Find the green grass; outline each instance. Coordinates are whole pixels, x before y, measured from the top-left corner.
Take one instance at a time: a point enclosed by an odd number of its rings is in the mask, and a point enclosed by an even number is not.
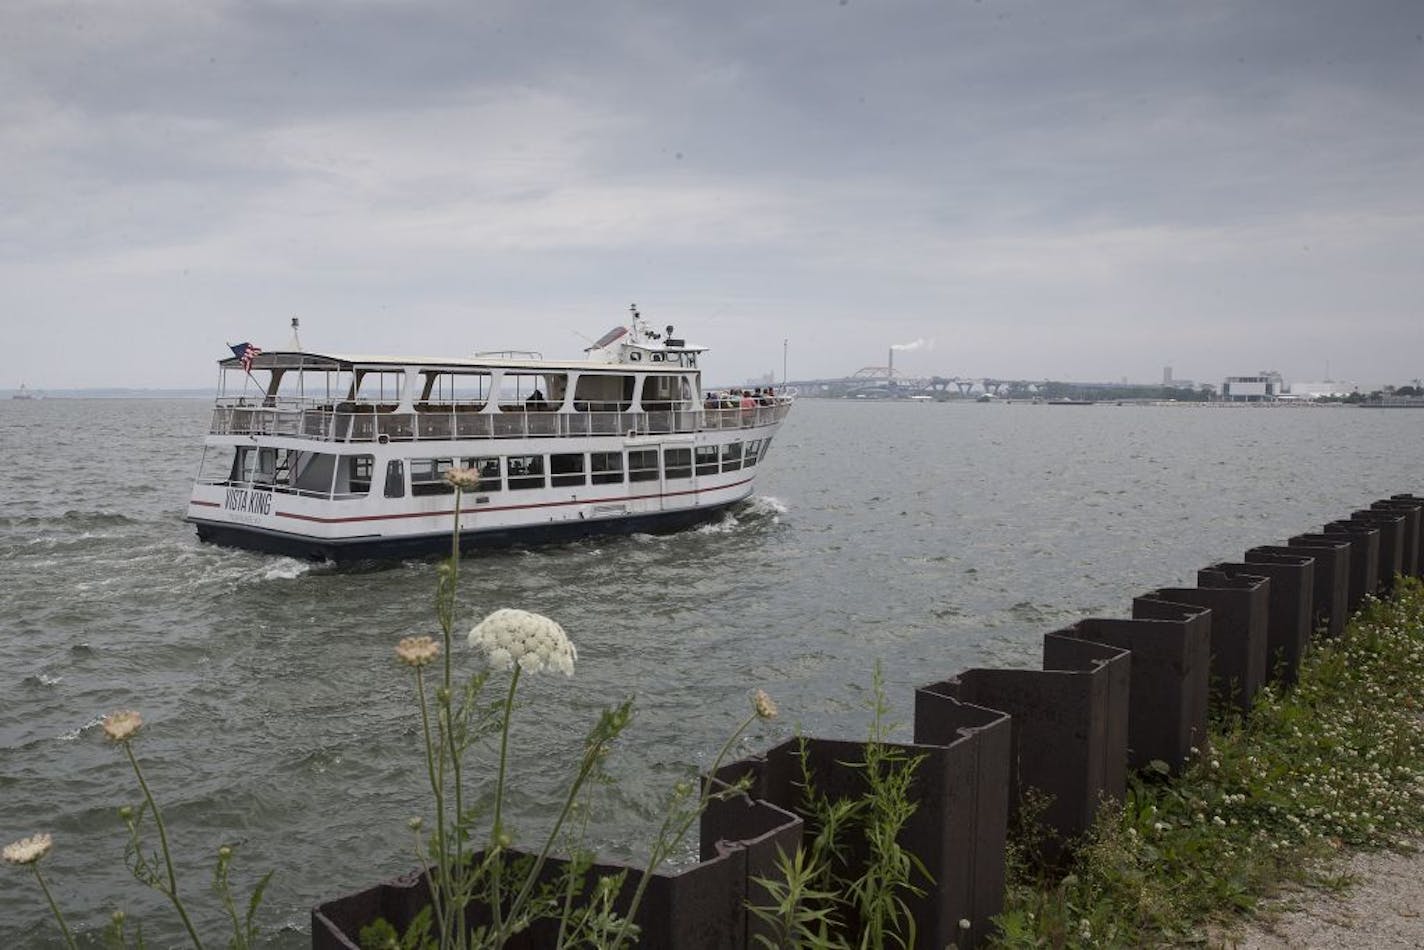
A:
[[[1247,720],[1222,714],[1213,724],[1209,741],[1180,777],[1167,777],[1165,768],[1133,776],[1123,805],[1105,808],[1092,831],[1076,847],[1066,873],[1036,867],[1025,856],[1035,852],[1030,823],[1011,833],[1009,888],[995,947],[1084,947],[1206,943],[1211,929],[1231,928],[1285,882],[1330,889],[1349,886],[1330,859],[1345,849],[1408,849],[1424,827],[1424,584],[1403,579],[1387,601],[1369,600],[1339,639],[1315,639],[1293,690],[1266,689]]]

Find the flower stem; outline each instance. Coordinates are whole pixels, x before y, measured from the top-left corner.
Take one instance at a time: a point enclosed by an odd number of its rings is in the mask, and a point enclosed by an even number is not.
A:
[[[515,919],[537,881],[553,845],[567,817],[573,808],[583,784],[596,766],[604,744],[600,743],[589,749],[586,753],[580,769],[571,787],[562,809],[542,848],[541,852],[526,879],[520,892],[511,904],[510,911],[510,918]]]
[[[493,819],[491,833],[491,843],[497,850],[491,871],[493,881],[491,904],[493,923],[492,932],[499,935],[502,931],[502,916],[501,871],[503,863],[502,844],[502,808],[506,774],[508,737],[516,690],[521,671],[519,665],[514,666],[505,703],[501,734],[499,762],[495,791]]]
[[[442,934],[445,930],[447,921],[442,905],[448,897],[451,886],[448,863],[445,859],[445,835],[443,799],[443,783],[438,776],[435,761],[435,747],[432,741],[429,714],[424,686],[422,668],[416,666],[415,673],[418,699],[421,715],[428,777],[435,798],[437,819],[435,832],[436,848],[440,858],[436,865],[436,880],[431,880],[427,868],[427,880],[429,884],[436,918],[440,921]]]
[[[674,822],[674,814],[670,814],[660,830],[659,837],[650,855],[647,867],[641,876],[618,932],[611,945],[615,948],[622,947],[646,889],[654,873],[674,847],[683,839],[692,821],[704,812],[712,793],[714,777],[727,753],[749,726],[759,717],[754,713],[744,720],[725,741],[707,772],[709,779],[703,786],[697,805],[681,822],[672,835],[667,834]]]
[[[38,882],[49,904],[51,910],[63,934],[67,946],[73,950],[77,950],[77,946],[55,901],[40,871],[39,864],[35,863],[32,868]]]
[[[453,696],[453,625],[456,606],[460,560],[460,515],[463,493],[458,484],[455,488],[449,578],[445,594],[446,601],[439,610],[443,642],[443,691],[439,694],[442,717],[442,737],[440,783],[443,787],[447,746],[454,796],[454,846],[455,856],[453,866],[442,845],[441,854],[442,868],[451,888],[447,910],[450,916],[449,927],[457,928],[455,946],[466,946],[466,938],[463,916],[464,900],[458,896],[466,893],[463,826],[465,818],[463,804],[463,787],[460,750],[455,731]],[[445,826],[443,807],[439,816],[443,836]]]
[[[165,826],[159,807],[144,777],[129,741],[125,740],[122,744],[152,813],[159,837],[168,877],[168,886],[166,894],[177,911],[195,947],[201,950],[202,943],[177,893],[177,878],[172,859]]]

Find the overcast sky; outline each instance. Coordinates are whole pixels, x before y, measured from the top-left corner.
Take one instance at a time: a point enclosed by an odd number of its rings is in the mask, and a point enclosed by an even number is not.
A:
[[[1424,373],[1424,4],[1416,0],[1192,0],[713,2],[258,2],[3,2],[0,23],[0,387],[210,386],[227,340],[280,348],[296,315],[308,350],[465,355],[509,347],[572,356],[638,304],[649,320],[711,347],[703,368],[714,383],[780,370],[787,339],[791,378],[847,375],[907,343],[895,366],[910,373],[1088,380],[1160,380],[1163,366],[1203,382],[1274,367],[1290,378],[1403,383]]]

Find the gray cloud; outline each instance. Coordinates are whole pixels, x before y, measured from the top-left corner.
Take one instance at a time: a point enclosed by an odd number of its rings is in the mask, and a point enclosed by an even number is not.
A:
[[[1325,371],[1380,382],[1420,376],[1417,249],[1424,234],[1424,118],[1416,104],[1424,60],[1424,9],[1413,3],[1242,2],[1189,4],[956,2],[717,4],[173,3],[10,3],[0,16],[0,298],[9,337],[0,385],[204,384],[224,338],[284,338],[287,316],[303,315],[307,343],[336,349],[435,352],[511,346],[566,354],[619,318],[629,301],[714,348],[708,372],[728,382],[780,366],[781,339],[791,338],[792,375],[841,374],[880,360],[895,340],[936,339],[940,345],[901,354],[906,371],[1084,378],[1155,378],[1164,362],[1199,380],[1271,366],[1302,379]],[[113,336],[134,340],[145,360],[113,361]]]

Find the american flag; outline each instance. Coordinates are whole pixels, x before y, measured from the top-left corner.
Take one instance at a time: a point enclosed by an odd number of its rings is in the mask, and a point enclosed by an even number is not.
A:
[[[230,345],[233,354],[240,359],[241,365],[245,372],[250,372],[251,366],[254,358],[262,353],[262,349],[248,342],[235,345]]]

